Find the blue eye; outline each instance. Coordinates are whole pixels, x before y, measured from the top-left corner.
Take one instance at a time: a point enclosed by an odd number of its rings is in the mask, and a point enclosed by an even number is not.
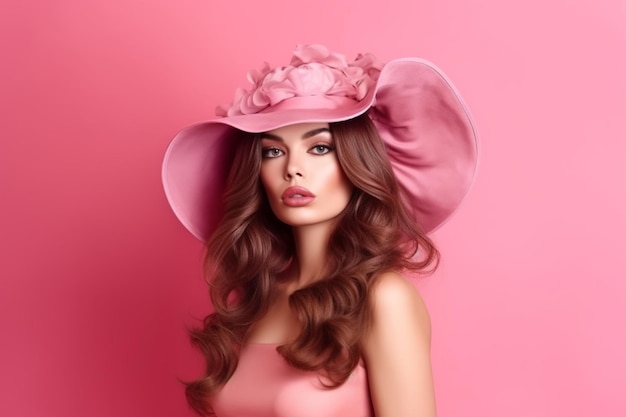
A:
[[[328,153],[332,151],[334,149],[328,145],[324,144],[316,144],[318,145],[314,145],[311,149],[310,152],[317,155],[323,155]]]
[[[266,148],[262,149],[262,157],[265,158],[275,158],[281,156],[282,156],[283,152],[278,148],[272,147],[268,147],[270,148]]]

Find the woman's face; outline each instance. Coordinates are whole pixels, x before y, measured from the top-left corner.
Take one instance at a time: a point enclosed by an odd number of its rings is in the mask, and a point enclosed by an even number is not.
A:
[[[332,222],[348,204],[354,187],[346,178],[339,164],[335,150],[334,142],[328,123],[303,123],[291,125],[266,132],[261,135],[262,160],[261,171],[261,181],[264,187],[274,214],[283,222],[293,227]]]

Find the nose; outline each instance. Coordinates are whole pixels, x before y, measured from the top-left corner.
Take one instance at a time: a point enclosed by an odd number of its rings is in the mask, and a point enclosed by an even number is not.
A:
[[[286,175],[286,179],[290,180],[291,179],[297,177],[303,177],[301,170],[294,166],[288,166],[287,168]]]
[[[293,153],[288,159],[286,168],[285,175],[286,180],[290,180],[297,177],[304,178],[304,171],[302,165],[302,161],[299,160],[299,158],[293,156]]]

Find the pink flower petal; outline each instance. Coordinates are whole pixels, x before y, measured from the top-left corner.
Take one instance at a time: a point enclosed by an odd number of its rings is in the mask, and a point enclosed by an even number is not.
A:
[[[265,63],[261,70],[252,70],[247,74],[248,81],[254,86],[250,92],[237,88],[233,102],[230,106],[220,106],[215,110],[218,116],[255,113],[280,102],[296,96],[322,95],[347,97],[360,101],[375,84],[383,65],[371,54],[359,54],[354,61],[348,62],[344,55],[330,52],[324,45],[298,45],[295,50],[290,65],[283,67],[270,68],[269,64]]]

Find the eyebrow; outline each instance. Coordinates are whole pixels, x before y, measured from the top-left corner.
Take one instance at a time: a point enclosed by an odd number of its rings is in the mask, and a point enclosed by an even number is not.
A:
[[[302,135],[302,139],[306,139],[318,135],[318,134],[326,132],[331,133],[329,128],[323,127],[321,128],[314,129],[312,130],[307,132]],[[270,139],[283,142],[285,140],[279,136],[265,132],[264,132],[260,134],[261,139]]]

